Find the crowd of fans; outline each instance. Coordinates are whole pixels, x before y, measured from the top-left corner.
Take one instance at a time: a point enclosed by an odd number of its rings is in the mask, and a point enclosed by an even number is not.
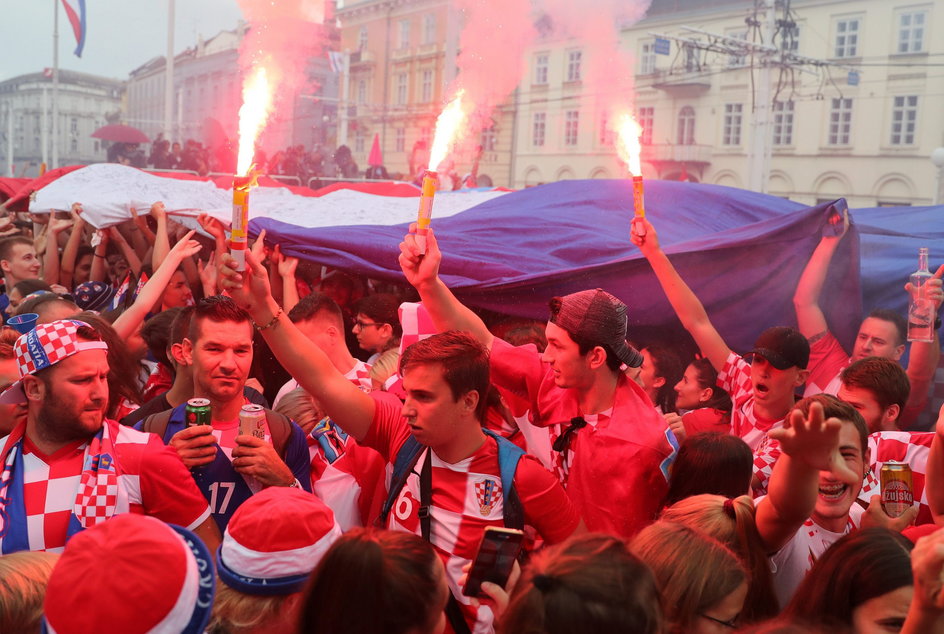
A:
[[[261,234],[246,254],[245,271],[238,271],[221,224],[204,214],[199,235],[171,219],[160,202],[134,212],[133,220],[104,229],[90,227],[78,202],[67,212],[31,216],[32,230],[1,220],[0,263],[4,280],[0,348],[0,632],[77,632],[527,632],[557,634],[584,632],[944,632],[944,454],[944,409],[931,431],[915,430],[940,358],[940,341],[911,343],[907,369],[898,365],[907,345],[902,317],[878,308],[862,321],[851,355],[831,334],[818,300],[844,228],[824,233],[794,291],[797,329],[776,324],[792,316],[775,316],[746,356],[730,349],[659,244],[657,229],[645,219],[632,235],[698,350],[674,340],[632,341],[625,303],[599,288],[551,298],[547,324],[470,310],[438,277],[442,254],[434,233],[405,235],[399,258],[406,285],[385,284],[288,256]],[[523,530],[525,545],[506,582],[485,582],[476,597],[463,592],[486,527]],[[915,504],[897,516],[882,504],[880,468],[891,460],[909,464]],[[187,149],[159,140],[151,154],[154,166],[174,164]],[[925,291],[940,308],[943,265]],[[258,404],[258,428],[246,429],[242,415]],[[308,156],[298,147],[279,159],[283,164]],[[196,397],[209,411],[199,416],[187,406]]]

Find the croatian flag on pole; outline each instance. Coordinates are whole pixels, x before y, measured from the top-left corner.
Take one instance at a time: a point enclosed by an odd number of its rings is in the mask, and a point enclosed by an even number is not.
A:
[[[84,46],[86,33],[86,15],[85,0],[62,0],[63,5],[69,20],[72,26],[77,43],[77,46],[74,52],[77,57],[81,57]]]

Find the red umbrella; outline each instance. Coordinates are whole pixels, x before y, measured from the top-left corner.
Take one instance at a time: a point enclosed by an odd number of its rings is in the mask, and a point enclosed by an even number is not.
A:
[[[113,142],[139,144],[149,142],[149,138],[141,131],[136,128],[122,124],[112,124],[101,127],[90,135],[91,137]]]
[[[382,166],[383,164],[382,155],[380,145],[379,134],[375,134],[373,141],[372,147],[369,154],[368,161],[368,166]]]

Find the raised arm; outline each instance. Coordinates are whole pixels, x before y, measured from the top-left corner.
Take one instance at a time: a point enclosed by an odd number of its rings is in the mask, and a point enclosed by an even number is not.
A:
[[[140,275],[142,266],[141,261],[137,254],[127,241],[124,236],[120,231],[116,225],[105,230],[110,233],[111,237],[118,246],[122,254],[127,261],[131,270],[136,276]]]
[[[374,415],[375,406],[372,398],[357,388],[338,371],[321,349],[300,332],[271,296],[267,271],[256,259],[251,250],[246,250],[247,269],[243,274],[235,271],[235,261],[229,253],[224,252],[216,255],[222,262],[219,273],[220,286],[241,306],[248,311],[273,353],[286,370],[298,381],[299,385],[316,398],[333,421],[357,440],[362,440],[369,431]]]
[[[43,280],[50,285],[58,285],[60,276],[60,256],[58,247],[60,234],[74,224],[71,220],[52,218],[49,224],[49,234],[46,251],[43,261]],[[71,285],[67,287],[71,290]]]
[[[93,245],[96,235],[98,238],[98,244],[93,247],[93,259],[90,271],[90,280],[97,281],[109,282],[107,272],[107,263],[106,259],[109,236],[109,232],[98,228],[93,235]]]
[[[410,231],[400,244],[399,262],[406,279],[418,292],[438,331],[461,330],[471,333],[482,344],[490,350],[494,338],[480,318],[457,299],[439,277],[439,270],[442,257],[433,229],[429,229],[426,239],[426,254],[422,255],[416,241],[415,224],[411,224]]]
[[[631,239],[640,249],[649,262],[666,296],[682,324],[692,336],[702,353],[717,371],[721,371],[731,351],[729,347],[712,324],[703,305],[693,291],[686,284],[659,245],[657,232],[649,220],[641,219],[645,226],[645,235],[641,236],[632,231]]]
[[[189,231],[170,251],[168,255],[141,290],[133,304],[118,317],[113,324],[113,328],[125,341],[132,336],[146,316],[159,300],[170,280],[184,258],[188,258],[199,251],[201,244],[192,238],[194,231]]]
[[[779,441],[783,452],[772,471],[767,496],[758,503],[756,511],[757,528],[769,554],[779,551],[792,537],[813,512],[818,497],[819,471],[832,471],[837,478],[853,485],[861,476],[847,467],[839,447],[841,421],[833,417],[825,421],[822,404],[812,403],[807,417],[798,409],[794,409],[784,422],[784,427],[769,431],[769,436]]]
[[[59,283],[72,291],[74,284],[74,271],[78,250],[82,243],[86,223],[81,214],[82,210],[81,203],[74,203],[70,212],[74,220],[72,231],[62,252],[59,275]]]
[[[930,510],[935,523],[944,527],[944,406],[942,406],[936,423],[935,432],[928,458],[926,468],[925,489]]]
[[[156,270],[160,264],[166,257],[170,249],[166,209],[163,202],[159,201],[152,204],[150,212],[151,216],[155,218],[156,223],[155,240],[152,252],[152,269]]]
[[[935,328],[932,342],[912,342],[910,351],[907,373],[911,387],[908,401],[899,420],[899,425],[903,428],[908,428],[924,409],[927,403],[929,389],[940,360],[941,346],[938,332]],[[932,279],[925,283],[925,295],[935,303],[935,314],[939,315],[944,297],[944,290],[942,290],[942,276],[944,276],[944,264],[937,269]],[[910,281],[904,288],[910,294],[911,286]]]
[[[798,330],[808,339],[827,331],[828,327],[825,317],[819,305],[819,299],[828,271],[831,260],[848,229],[848,215],[842,216],[843,228],[839,236],[824,235],[815,249],[801,275],[794,294],[793,301],[798,323]]]

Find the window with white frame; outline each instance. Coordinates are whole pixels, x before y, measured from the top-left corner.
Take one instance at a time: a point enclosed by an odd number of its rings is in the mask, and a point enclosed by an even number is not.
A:
[[[542,147],[545,145],[546,127],[546,113],[542,112],[538,112],[533,114],[532,143],[533,147]]]
[[[685,106],[680,109],[678,117],[677,140],[678,145],[694,145],[695,111],[691,106]]]
[[[401,50],[409,48],[410,44],[410,19],[399,20],[399,44],[398,48]]]
[[[400,127],[395,129],[395,152],[405,152],[405,128]]]
[[[923,52],[924,48],[925,33],[928,12],[925,8],[921,10],[907,10],[899,12],[896,17],[897,27],[897,53],[902,54]]]
[[[613,146],[615,139],[615,133],[610,124],[608,113],[605,110],[600,117],[599,140],[600,145],[605,146]]]
[[[365,137],[362,131],[358,131],[355,136],[355,152],[361,153],[365,151]]]
[[[858,40],[861,22],[861,18],[856,17],[850,18],[843,18],[835,20],[835,34],[834,57],[839,58],[855,57],[858,56]]]
[[[568,51],[567,59],[566,82],[576,82],[581,80],[582,51],[578,50]]]
[[[836,146],[845,146],[850,144],[851,132],[852,111],[853,105],[851,98],[832,98],[831,103],[829,125],[828,144]]]
[[[433,100],[433,69],[427,69],[422,72],[421,93],[421,103],[427,103]]]
[[[654,111],[654,107],[650,106],[638,107],[636,120],[642,130],[640,136],[640,143],[643,145],[651,145],[653,136]]]
[[[733,146],[740,145],[741,141],[741,131],[743,112],[743,104],[737,103],[725,104],[724,111],[723,138],[723,145]]]
[[[436,43],[436,29],[437,23],[435,14],[428,14],[424,16],[423,31],[423,43],[428,45]]]
[[[356,104],[365,104],[367,99],[367,83],[366,79],[360,79],[357,83]]]
[[[746,63],[746,55],[740,52],[739,54],[729,55],[727,62],[728,67],[743,67]],[[744,29],[735,29],[724,32],[726,37],[732,39],[745,41],[747,37],[747,31]]]
[[[534,78],[534,84],[539,85],[546,85],[548,82],[548,77],[549,53],[539,53],[535,55]]]
[[[640,64],[639,73],[642,75],[648,75],[655,72],[656,62],[656,55],[654,50],[655,44],[651,41],[641,43],[640,52]]]
[[[915,133],[917,117],[918,97],[914,96],[893,96],[892,124],[890,141],[892,145],[913,145],[915,140]]]
[[[576,146],[578,141],[579,119],[579,111],[575,110],[567,110],[565,114],[564,141],[564,146]]]
[[[684,62],[684,68],[686,72],[696,72],[701,69],[700,50],[694,46],[686,44],[683,47],[685,59]]]
[[[406,73],[401,73],[396,76],[396,82],[395,105],[406,105],[408,93],[408,77]]]
[[[368,30],[367,26],[362,26],[359,31],[358,42],[358,50],[362,51],[366,49],[368,41]]]
[[[787,24],[782,27],[780,37],[780,47],[784,52],[793,53],[797,53],[799,50],[800,34],[800,26],[792,22],[792,24]]]
[[[792,145],[792,141],[794,121],[794,102],[790,101],[782,102],[773,102],[773,145],[786,146]]]

